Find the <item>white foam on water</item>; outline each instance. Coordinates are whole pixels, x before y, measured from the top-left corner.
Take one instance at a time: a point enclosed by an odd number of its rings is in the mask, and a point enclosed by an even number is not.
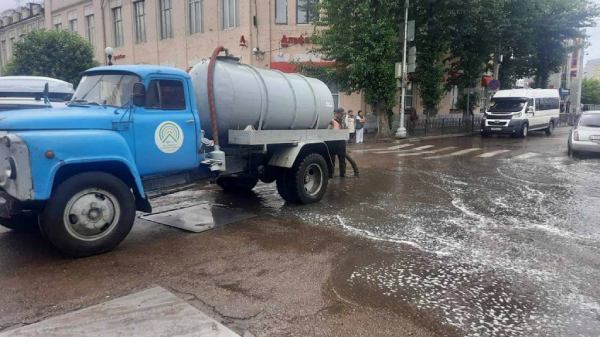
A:
[[[413,241],[405,240],[398,238],[388,237],[384,237],[377,234],[368,230],[360,229],[347,225],[343,218],[337,214],[337,218],[341,226],[348,231],[356,235],[368,238],[372,240],[377,241],[387,242],[406,245],[425,251],[423,247],[417,243]]]

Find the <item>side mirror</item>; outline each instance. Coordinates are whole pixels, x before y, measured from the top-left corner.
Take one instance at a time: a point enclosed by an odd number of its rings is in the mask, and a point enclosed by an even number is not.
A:
[[[527,113],[532,114],[536,113],[535,112],[534,107],[530,106],[527,108]]]
[[[143,83],[138,82],[134,84],[133,89],[132,97],[134,106],[141,107],[145,105],[146,99],[146,92],[145,87]]]

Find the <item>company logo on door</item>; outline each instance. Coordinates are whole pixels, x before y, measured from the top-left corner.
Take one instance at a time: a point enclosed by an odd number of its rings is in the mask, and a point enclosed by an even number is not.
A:
[[[177,152],[181,148],[184,139],[184,135],[182,129],[175,123],[171,121],[167,121],[160,124],[157,128],[155,132],[155,144],[157,145],[158,149],[165,153],[169,154]]]

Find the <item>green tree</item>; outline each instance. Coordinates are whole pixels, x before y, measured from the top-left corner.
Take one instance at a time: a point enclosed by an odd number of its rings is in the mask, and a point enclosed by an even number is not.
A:
[[[415,40],[417,51],[417,67],[413,76],[413,82],[418,85],[420,97],[425,109],[425,113],[429,115],[435,115],[439,104],[445,93],[444,84],[444,76],[446,72],[446,68],[443,58],[447,53],[449,48],[448,31],[445,26],[444,17],[445,8],[434,1],[420,1],[413,4],[412,16],[415,18],[416,30]]]
[[[363,91],[366,102],[371,105],[378,119],[378,136],[383,137],[391,137],[391,131],[387,116],[387,112],[395,105],[395,95],[397,91],[394,64],[402,59],[399,38],[399,20],[396,14],[401,13],[401,4],[396,0],[323,0],[321,4],[322,14],[317,24],[328,28],[316,29],[315,36],[315,42],[320,45],[316,50],[326,58],[337,61],[335,67],[331,68],[331,78],[337,82],[341,90],[348,92]]]
[[[508,89],[517,78],[528,77],[535,77],[535,87],[544,88],[548,85],[548,80],[551,73],[559,71],[568,53],[580,46],[585,37],[583,28],[594,26],[594,21],[600,13],[598,6],[589,0],[504,0],[504,11],[509,19],[507,25],[503,26],[501,37],[501,45],[500,52],[506,56],[502,64],[500,76],[503,87]]]
[[[47,76],[60,79],[71,83],[77,85],[80,79],[80,72],[97,65],[93,58],[94,56],[93,49],[89,42],[78,35],[62,30],[41,30],[31,32],[24,37],[24,40],[15,44],[13,57],[7,65],[4,72],[9,75]]]
[[[502,27],[506,25],[503,15],[502,1],[492,0],[446,0],[447,11],[446,28],[449,32],[449,55],[448,59],[450,76],[447,86],[455,85],[462,90],[475,87],[480,80],[484,71],[489,69],[492,54],[497,50]]]
[[[582,85],[582,100],[581,98],[583,104],[600,104],[600,80],[594,79],[584,79]]]

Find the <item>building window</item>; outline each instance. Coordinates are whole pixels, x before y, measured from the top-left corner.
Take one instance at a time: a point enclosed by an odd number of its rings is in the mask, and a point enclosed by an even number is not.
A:
[[[202,0],[189,0],[189,33],[191,34],[198,33],[202,32]]]
[[[86,33],[86,37],[89,42],[92,46],[95,46],[95,21],[94,16],[95,15],[92,14],[85,16]]]
[[[141,0],[134,3],[135,36],[136,43],[141,43],[146,42],[145,14],[145,1]]]
[[[11,58],[14,51],[15,39],[16,38],[12,37],[9,40],[8,57],[9,55],[8,59],[10,59]]]
[[[227,29],[234,28],[239,26],[239,0],[222,0],[223,15],[222,20],[223,18],[223,29]]]
[[[77,19],[72,19],[70,20],[69,21],[69,31],[73,33],[76,33],[77,31]]]
[[[171,16],[171,8],[172,10],[171,0],[160,0],[160,9],[161,39],[173,38]]]
[[[413,90],[413,86],[411,82],[407,87],[407,89],[405,93],[405,109],[409,109],[414,108],[413,101],[413,97],[414,95]]]
[[[123,29],[122,22],[122,16],[121,7],[116,7],[112,9],[113,23],[113,43],[114,47],[119,47],[123,45],[124,43]]]
[[[77,16],[76,18],[73,14],[69,14],[69,22],[68,20],[69,27],[69,31],[72,33],[77,33]]]
[[[318,1],[316,0],[297,0],[297,24],[306,24],[314,22],[317,17],[317,9],[318,9],[317,5]]]
[[[334,110],[338,109],[339,105],[339,88],[337,84],[338,83],[330,83],[326,86],[328,86],[332,94],[332,96],[334,103]]]
[[[4,65],[7,63],[8,59],[8,57],[6,45],[6,40],[2,40],[0,44],[0,60],[2,65]]]
[[[287,24],[287,0],[276,0],[275,5],[275,23],[278,24]]]

